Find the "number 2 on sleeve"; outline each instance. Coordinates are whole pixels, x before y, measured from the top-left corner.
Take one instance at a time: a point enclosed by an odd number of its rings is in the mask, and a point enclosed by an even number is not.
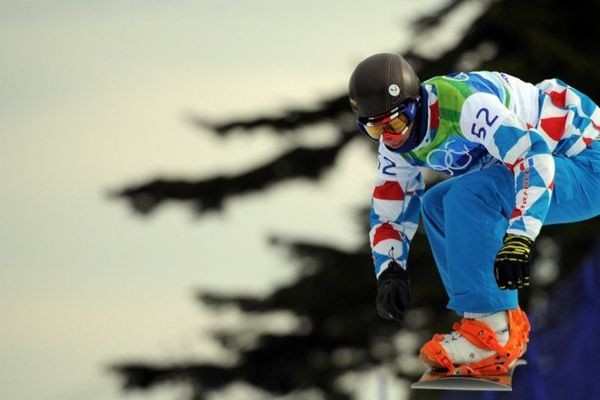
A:
[[[397,174],[392,171],[389,170],[396,167],[396,164],[390,159],[386,157],[383,157],[386,162],[386,164],[383,168],[382,170],[383,174],[387,175],[394,176]]]

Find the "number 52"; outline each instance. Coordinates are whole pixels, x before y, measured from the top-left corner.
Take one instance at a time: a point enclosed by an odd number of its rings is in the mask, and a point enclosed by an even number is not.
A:
[[[486,108],[481,108],[476,114],[477,121],[472,124],[471,133],[478,138],[482,140],[484,139],[487,133],[486,128],[482,126],[484,121],[487,127],[491,127],[498,118],[498,115],[497,115],[490,119],[490,111]],[[478,121],[483,113],[484,116],[483,121]],[[479,127],[478,124],[482,124]]]

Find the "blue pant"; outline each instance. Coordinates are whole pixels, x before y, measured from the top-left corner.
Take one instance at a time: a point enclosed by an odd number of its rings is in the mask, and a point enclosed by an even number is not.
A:
[[[492,312],[514,308],[518,305],[518,290],[500,290],[495,281],[493,268],[495,257],[502,244],[502,240],[508,225],[508,221],[515,203],[514,176],[505,166],[499,164],[490,168],[447,180],[437,184],[427,191],[423,197],[421,209],[425,228],[437,266],[450,300],[447,307],[461,315],[465,312]],[[573,158],[555,156],[555,185],[550,207],[544,225],[574,222],[588,219],[600,214],[600,142],[593,142],[591,146]]]

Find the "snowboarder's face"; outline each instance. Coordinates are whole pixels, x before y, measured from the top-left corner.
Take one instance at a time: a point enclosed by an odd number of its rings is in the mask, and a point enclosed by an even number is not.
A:
[[[386,146],[393,149],[397,149],[401,147],[409,138],[414,126],[414,121],[404,130],[404,132],[399,134],[386,132],[382,136],[383,141]]]
[[[398,136],[401,135],[407,131],[407,127],[408,119],[406,115],[397,113],[390,116],[386,116],[377,122],[363,125],[363,128],[366,134],[373,140],[378,141],[381,136],[388,135]]]
[[[383,141],[389,148],[396,149],[402,146],[407,140],[410,135],[413,128],[414,120],[417,109],[418,99],[409,99],[388,113],[380,116],[365,118],[359,118],[357,122],[357,126],[360,131],[375,142]]]

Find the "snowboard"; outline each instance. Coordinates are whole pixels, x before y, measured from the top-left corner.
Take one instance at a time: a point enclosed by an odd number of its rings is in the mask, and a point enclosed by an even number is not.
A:
[[[502,375],[459,376],[450,376],[437,373],[431,370],[426,371],[419,380],[411,385],[412,389],[456,390],[479,391],[512,391],[512,379],[514,371],[518,366],[527,364],[526,360],[520,359],[515,361],[514,365],[510,368],[508,374]]]

